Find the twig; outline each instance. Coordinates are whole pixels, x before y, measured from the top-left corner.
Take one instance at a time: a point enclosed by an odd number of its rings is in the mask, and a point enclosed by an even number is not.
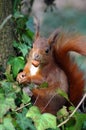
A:
[[[4,20],[0,26],[0,31],[8,21],[10,18],[11,20],[12,14],[11,14],[7,16]]]
[[[24,108],[25,107],[30,105],[32,103],[29,103],[20,107],[13,111],[15,111],[16,112]]]
[[[52,100],[57,94],[53,95],[55,96],[52,96],[43,109],[42,112],[44,112],[44,111],[50,103]]]
[[[38,95],[33,105],[35,105],[39,97],[39,95]]]
[[[61,123],[57,126],[58,128],[67,123],[70,119],[75,113],[78,109],[86,97],[86,92],[83,97],[77,106],[67,119]]]

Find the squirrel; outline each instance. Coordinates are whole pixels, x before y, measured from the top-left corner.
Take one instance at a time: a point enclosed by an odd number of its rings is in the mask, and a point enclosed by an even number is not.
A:
[[[50,38],[45,38],[41,37],[39,33],[36,34],[35,40],[33,44],[33,47],[30,52],[27,61],[22,73],[21,71],[17,76],[17,81],[20,83],[34,83],[37,87],[32,89],[33,97],[36,106],[38,106],[42,113],[46,112],[54,114],[64,105],[65,105],[67,101],[66,100],[64,97],[58,94],[58,89],[60,89],[66,93],[67,93],[71,102],[76,106],[79,102],[83,95],[84,85],[85,84],[84,75],[82,71],[81,72],[77,65],[77,64],[72,61],[70,56],[70,52],[73,51],[83,55],[86,55],[86,38],[85,36],[77,35],[71,35],[60,32],[58,28],[57,30],[52,33],[49,37]],[[38,87],[44,83],[45,82],[49,85],[45,88]]]

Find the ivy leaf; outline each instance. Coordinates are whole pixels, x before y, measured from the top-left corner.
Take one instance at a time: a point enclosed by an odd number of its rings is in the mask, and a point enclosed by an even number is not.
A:
[[[66,106],[62,106],[64,107],[57,112],[57,116],[58,120],[59,118],[63,118],[68,117],[69,113],[68,114],[67,107]]]
[[[13,16],[15,19],[19,18],[23,18],[24,16],[18,11],[16,11]]]
[[[28,38],[29,37],[31,40],[32,41],[33,41],[34,35],[34,33],[29,30],[26,30],[26,34]],[[32,43],[32,42],[31,41],[31,43]]]
[[[31,107],[26,115],[26,117],[32,118],[32,119],[34,122],[35,126],[37,130],[45,130],[49,128],[56,129],[56,117],[54,115],[47,113],[41,114],[40,110],[35,106]]]
[[[29,43],[30,41],[29,38],[26,35],[22,35],[22,38],[25,43],[18,43],[16,41],[13,42],[13,45],[15,48],[19,49],[23,55],[25,57],[28,52],[28,48],[29,50],[32,48],[30,47],[31,43]],[[28,40],[28,45],[25,44],[27,43]],[[26,40],[26,41],[25,41]],[[29,45],[29,46],[28,46]]]
[[[38,87],[43,88],[47,88],[48,87],[48,83],[46,82],[44,82]]]
[[[18,42],[14,41],[13,41],[12,45],[13,43],[13,47],[18,48],[19,44]]]
[[[31,98],[29,97],[27,93],[23,92],[22,98],[22,102],[25,104],[29,102],[30,102]]]
[[[63,90],[59,88],[58,90],[57,88],[57,93],[62,96],[68,101],[69,101],[69,99],[67,93],[63,91]]]
[[[16,22],[17,31],[18,31],[20,35],[22,30],[25,31],[26,29],[25,22],[26,24],[27,18],[28,17],[21,17],[17,19]]]
[[[14,125],[13,127],[12,120],[9,118],[5,118],[3,122],[3,124],[4,130],[15,130]]]
[[[0,91],[0,95],[3,94],[5,95],[3,96],[10,98],[10,97],[14,99],[16,98],[16,93],[20,92],[20,88],[16,82],[11,82],[5,81],[1,81],[1,85],[2,89],[1,88]],[[2,93],[1,91],[2,90]],[[0,97],[0,99],[1,99],[1,98]]]
[[[11,57],[8,62],[8,64],[11,64],[14,77],[15,78],[20,70],[24,68],[25,62],[23,57],[13,57],[15,58]]]
[[[4,91],[5,96],[8,97],[12,97],[15,98],[16,94],[15,96],[15,92],[13,88],[13,83],[12,82],[8,82],[4,81],[0,83],[2,84],[1,85]],[[11,93],[11,96],[10,95]]]
[[[72,113],[74,111],[75,107],[76,106],[70,106],[69,109],[70,113]]]
[[[86,121],[86,114],[77,113],[66,123],[66,127],[65,130],[81,130],[84,122]]]
[[[23,34],[22,37],[23,41],[28,44],[28,48],[31,49],[32,45],[32,42],[30,38],[25,34]]]
[[[34,106],[30,108],[26,115],[26,117],[30,117],[34,122],[36,119],[39,119],[41,115],[40,110],[39,111],[38,107]]]
[[[25,107],[21,113],[17,113],[16,115],[17,121],[18,124],[21,129],[22,130],[26,130],[27,128],[31,130],[36,130],[33,124],[32,123],[31,119],[26,118],[26,116],[25,116],[27,112],[27,109]]]
[[[25,44],[19,44],[18,48],[19,48],[23,55],[25,57],[28,52],[28,46]]]
[[[15,103],[13,98],[9,98],[3,97],[5,96],[1,94],[0,99],[0,118],[2,118],[9,110],[10,109],[14,110],[16,108]]]
[[[0,130],[4,130],[4,127],[1,123],[0,126]]]
[[[86,130],[86,120],[85,120],[82,127],[82,130]]]
[[[56,93],[63,97],[72,105],[73,105],[70,101],[68,97],[68,94],[61,89],[59,87],[59,90],[58,88],[56,92],[58,92]]]
[[[2,121],[2,123],[0,123],[0,130],[15,130],[14,125],[12,123],[12,119],[9,115],[9,117],[5,117]]]

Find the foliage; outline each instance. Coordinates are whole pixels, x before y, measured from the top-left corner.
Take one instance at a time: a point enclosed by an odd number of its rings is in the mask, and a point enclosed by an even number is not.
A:
[[[13,57],[10,57],[8,60],[8,64],[10,64],[12,68],[12,73],[14,78],[15,78],[20,70],[22,70],[25,64],[25,58],[28,53],[30,50],[31,49],[34,36],[34,30],[35,32],[34,27],[33,18],[28,16],[24,16],[17,7],[21,1],[22,0],[17,1],[19,0],[15,0],[14,3],[13,13],[14,11],[13,16],[13,20],[15,28],[14,32],[15,36],[15,40],[13,42],[13,46],[15,49],[17,53],[17,56]]]
[[[75,129],[81,130],[82,128],[83,123],[86,121],[86,114],[84,114],[76,113],[69,121],[69,123],[68,121],[66,125],[65,128],[66,126],[65,130],[77,130]],[[85,128],[86,128],[86,127],[85,126]]]
[[[9,61],[8,59],[8,65],[9,63],[12,67],[12,70],[14,78],[15,78],[20,70],[22,70],[25,64],[24,58],[22,57],[10,57]]]
[[[9,117],[7,117],[3,119],[3,123],[0,124],[0,130],[15,130],[15,129],[12,123],[12,119]]]
[[[65,125],[62,125],[62,130],[84,130],[86,127],[85,125],[86,121],[86,114],[78,112],[76,112],[69,120]],[[74,107],[70,107],[69,110],[69,112],[68,112],[66,107],[65,106],[60,110],[58,111],[57,116],[57,122],[60,123],[67,119],[69,117],[69,113],[72,113],[73,112],[75,108]]]
[[[25,107],[22,112],[23,113],[17,113],[16,116],[17,122],[19,126],[21,129],[22,130],[27,130],[29,128],[31,130],[36,130],[33,124],[31,119],[27,118],[26,117],[27,109]]]
[[[32,118],[35,124],[37,130],[44,130],[50,128],[51,128],[55,129],[56,127],[56,117],[55,116],[48,113],[41,114],[40,110],[35,106],[34,106],[30,108],[26,116],[27,117]]]
[[[19,71],[22,70],[25,64],[25,60],[24,60],[30,49],[31,49],[34,36],[34,29],[33,18],[29,16],[28,17],[21,14],[21,13],[17,7],[18,7],[21,1],[22,0],[14,0],[13,5],[13,20],[15,28],[15,40],[13,43],[13,45],[17,53],[15,57],[9,57],[8,62],[8,66],[5,73],[4,72],[5,78],[4,80],[0,79],[0,130],[45,130],[45,129],[50,130],[77,130],[85,130],[86,128],[86,114],[78,112],[75,113],[65,125],[62,125],[59,129],[58,125],[68,118],[70,114],[71,113],[72,113],[75,108],[74,107],[70,107],[69,112],[65,106],[64,105],[62,109],[58,111],[56,116],[53,115],[48,113],[41,114],[40,109],[35,106],[32,105],[32,103],[31,99],[26,92],[24,92],[22,88],[26,86],[20,85],[15,81],[15,79]],[[71,102],[70,102],[67,94],[63,91],[59,89],[58,88],[57,93],[61,96],[63,96],[71,105]],[[45,82],[41,85],[39,86],[42,88],[47,88],[48,84]],[[31,88],[32,85],[29,85],[28,88]],[[50,23],[52,22],[47,22]]]
[[[3,129],[10,130],[27,130],[29,127],[31,130],[35,130],[35,128],[32,124],[32,121],[30,119],[26,118],[26,114],[30,105],[31,105],[30,100],[31,100],[29,96],[27,96],[27,94],[22,91],[21,90],[21,89],[17,82],[9,82],[6,80],[2,81],[0,83],[1,88],[0,86],[0,126],[1,130],[5,130]],[[28,104],[26,108],[25,105],[27,104]]]

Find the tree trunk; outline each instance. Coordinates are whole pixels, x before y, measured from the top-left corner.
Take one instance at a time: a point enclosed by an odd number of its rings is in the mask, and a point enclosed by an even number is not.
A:
[[[7,61],[9,56],[12,55],[14,55],[14,51],[12,46],[13,38],[12,31],[13,29],[11,20],[10,19],[0,31],[0,66],[4,67],[5,69],[6,67]],[[12,0],[0,0],[0,25],[6,17],[11,14],[12,14]]]

